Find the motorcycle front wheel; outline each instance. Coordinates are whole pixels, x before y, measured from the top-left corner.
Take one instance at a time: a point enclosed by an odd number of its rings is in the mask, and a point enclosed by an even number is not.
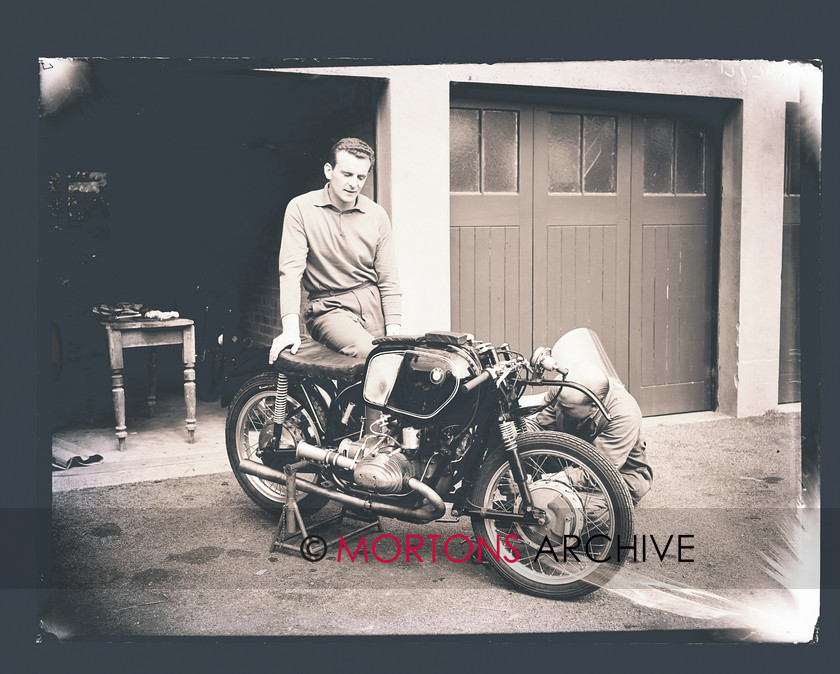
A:
[[[320,401],[314,398],[310,400],[312,409],[307,409],[300,399],[300,395],[290,390],[287,396],[286,415],[279,443],[280,451],[265,450],[268,439],[273,436],[273,421],[277,376],[268,372],[254,377],[246,382],[235,395],[229,407],[226,423],[226,444],[229,461],[238,482],[247,495],[258,505],[269,512],[280,513],[286,501],[286,486],[241,472],[239,466],[241,459],[247,459],[262,463],[281,472],[284,465],[296,462],[295,447],[302,440],[314,445],[321,445],[322,438],[314,418],[316,414],[321,428],[325,428],[326,412]],[[303,515],[313,514],[322,508],[329,500],[319,495],[310,494],[298,489],[296,495],[297,506]],[[311,472],[298,472],[296,479],[316,482],[320,476],[314,466]]]
[[[628,489],[618,471],[590,444],[568,434],[556,432],[534,432],[517,435],[518,453],[534,505],[546,513],[546,523],[542,525],[526,525],[520,522],[472,517],[472,525],[482,547],[481,540],[501,552],[498,559],[484,549],[487,560],[503,577],[522,590],[545,598],[576,599],[602,587],[619,571],[628,552],[618,546],[630,546],[633,533],[632,502]],[[491,453],[482,465],[473,490],[472,505],[490,510],[519,513],[524,509],[520,491],[511,471],[506,450],[501,446]]]

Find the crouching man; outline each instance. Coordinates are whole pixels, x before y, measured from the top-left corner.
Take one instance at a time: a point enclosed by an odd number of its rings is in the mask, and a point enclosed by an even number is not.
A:
[[[547,407],[525,420],[529,430],[558,430],[578,437],[590,443],[611,462],[621,475],[627,485],[635,506],[650,489],[653,481],[653,473],[646,457],[646,444],[642,431],[642,413],[636,401],[618,380],[610,379],[600,368],[589,362],[578,362],[569,367],[566,379],[584,385],[598,397],[611,417],[609,422],[596,405],[586,394],[568,387],[558,388],[547,393],[543,402]]]

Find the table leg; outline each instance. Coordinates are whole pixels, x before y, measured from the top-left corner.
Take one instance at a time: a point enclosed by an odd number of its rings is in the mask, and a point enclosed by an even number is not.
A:
[[[194,443],[194,436],[196,425],[196,395],[195,372],[194,368],[195,360],[195,346],[194,327],[190,326],[184,330],[183,341],[183,358],[185,367],[184,374],[184,392],[187,411],[186,426],[188,434],[188,439],[190,443]]]
[[[150,418],[153,417],[155,405],[156,405],[156,347],[149,347],[148,384],[148,393],[147,398],[148,414]]]
[[[116,434],[119,444],[118,448],[121,452],[125,449],[125,445],[127,434],[126,420],[125,399],[122,370],[115,368],[112,372],[112,387],[113,399],[116,422]]]

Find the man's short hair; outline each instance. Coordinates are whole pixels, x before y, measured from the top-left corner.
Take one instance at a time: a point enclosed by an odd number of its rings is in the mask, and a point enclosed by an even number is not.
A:
[[[359,158],[368,159],[372,168],[375,162],[375,154],[372,148],[366,143],[358,138],[349,137],[341,139],[333,145],[330,156],[331,160],[331,165],[334,167],[337,163],[337,155],[339,151],[344,151]]]

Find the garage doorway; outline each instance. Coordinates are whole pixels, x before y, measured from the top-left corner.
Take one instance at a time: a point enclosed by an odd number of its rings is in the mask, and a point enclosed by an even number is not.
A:
[[[590,327],[599,335],[615,367],[648,416],[712,408],[713,256],[716,168],[713,131],[706,123],[682,115],[619,111],[606,107],[580,107],[454,98],[450,113],[450,169],[452,326],[498,344],[504,341],[527,356],[536,345],[550,345],[571,328]]]

